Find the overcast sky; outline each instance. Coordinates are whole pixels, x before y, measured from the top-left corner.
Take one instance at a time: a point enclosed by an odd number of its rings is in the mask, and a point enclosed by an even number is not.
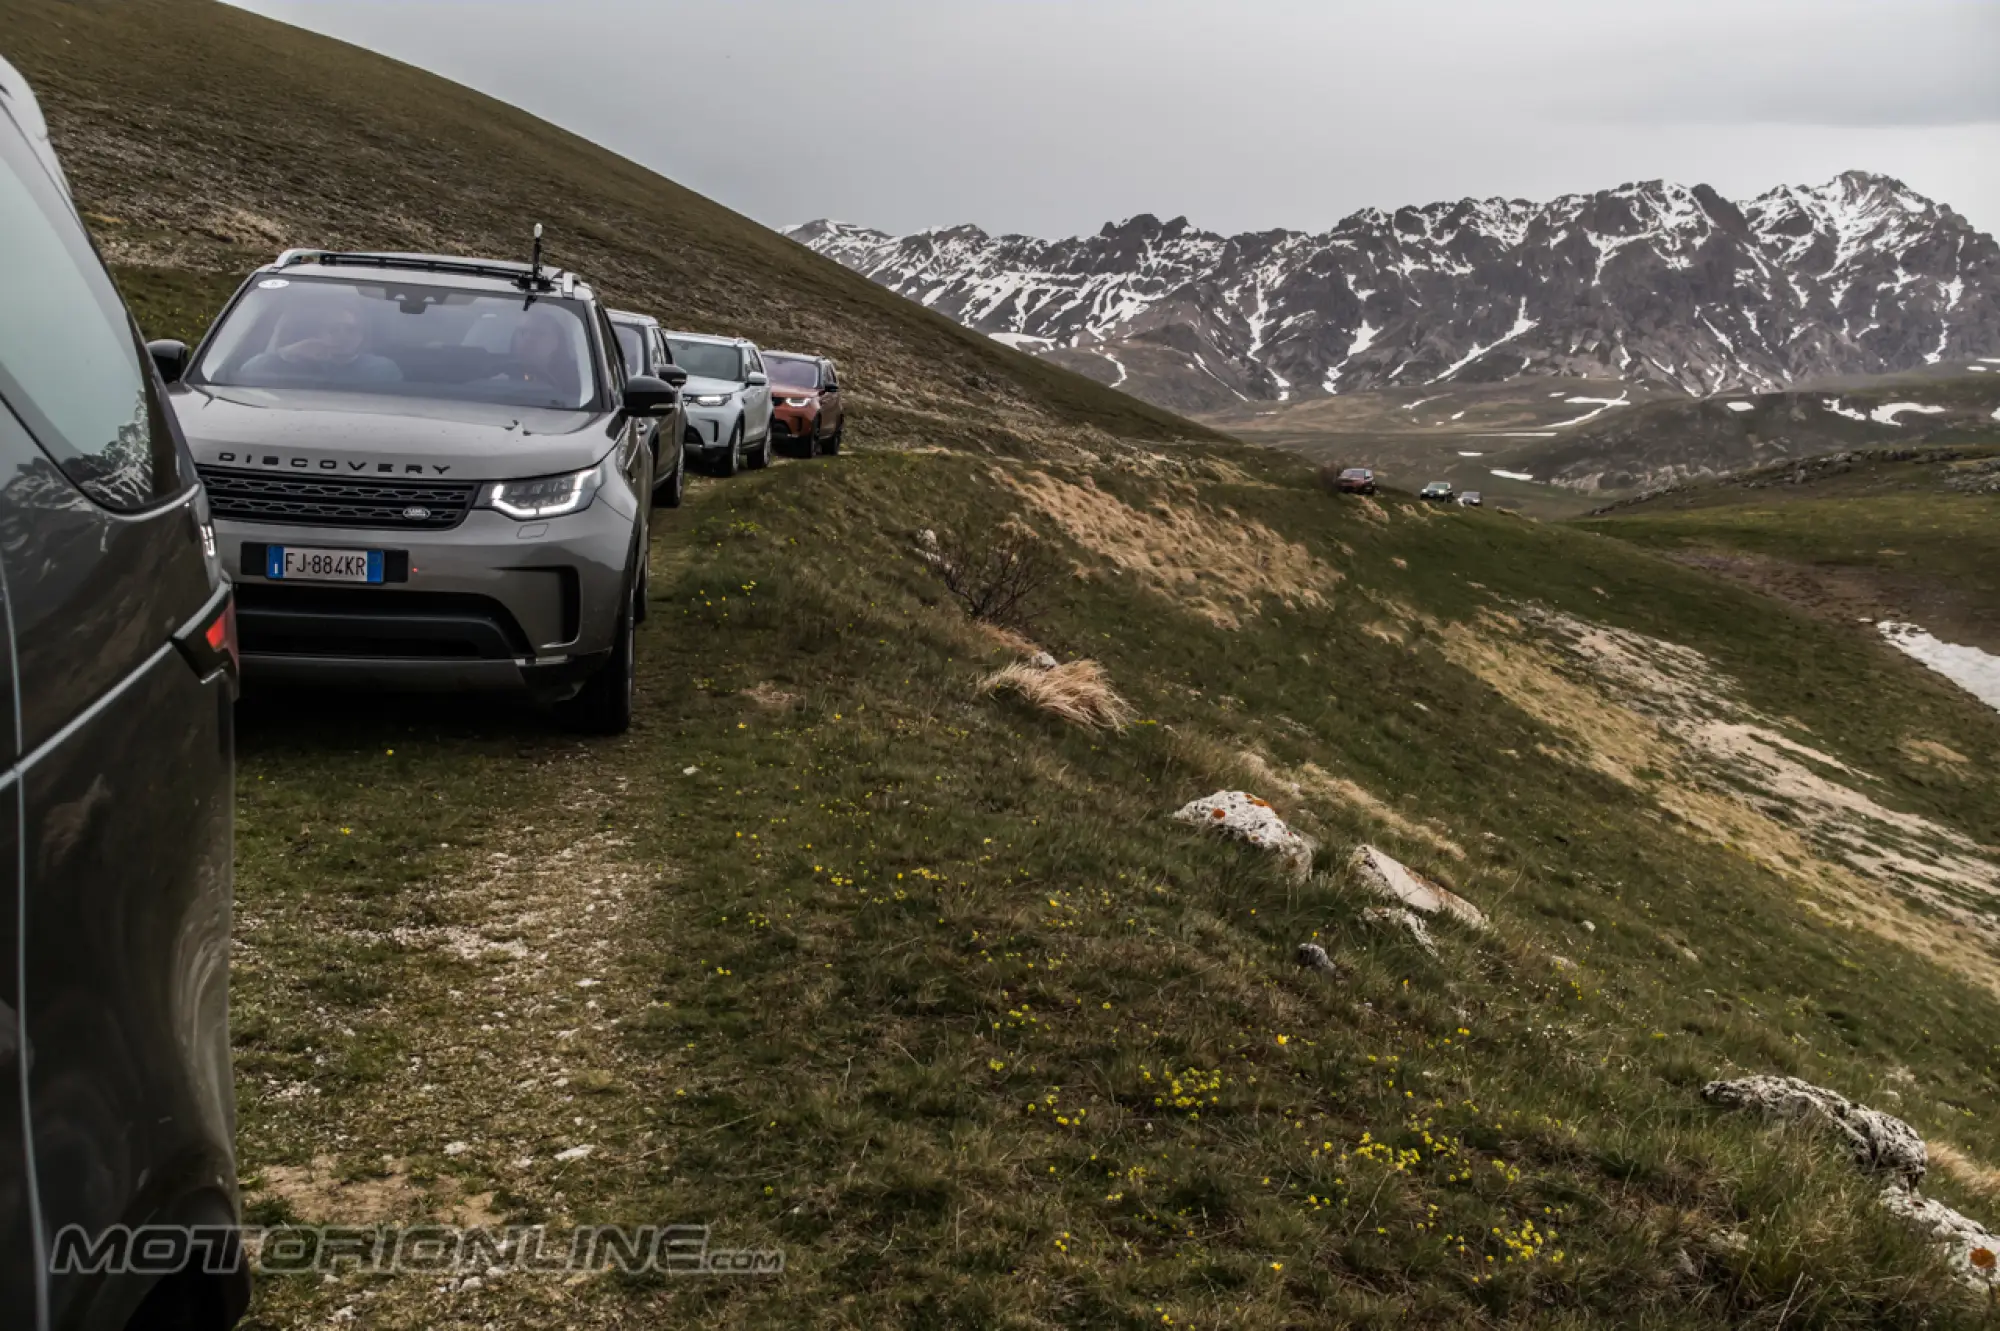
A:
[[[773,226],[828,216],[899,231],[971,221],[989,230],[1065,236],[1146,211],[1227,232],[1274,227],[1323,230],[1354,209],[1490,194],[1536,199],[1660,176],[1746,198],[1778,183],[1818,183],[1851,166],[1888,173],[2000,232],[2000,0],[559,0],[237,0],[246,7],[381,51],[527,108]]]

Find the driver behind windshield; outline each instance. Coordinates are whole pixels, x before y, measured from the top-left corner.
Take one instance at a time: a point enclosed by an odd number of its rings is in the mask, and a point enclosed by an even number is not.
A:
[[[566,402],[576,401],[582,387],[577,382],[569,335],[562,322],[563,316],[550,309],[538,306],[527,311],[512,333],[510,344],[511,366],[498,377],[504,381],[552,389],[556,397]]]
[[[318,383],[359,384],[400,382],[404,376],[394,361],[369,351],[370,333],[360,311],[344,301],[328,298],[305,301],[285,311],[276,324],[270,349],[250,359],[240,370],[244,381],[254,383],[309,377]]]

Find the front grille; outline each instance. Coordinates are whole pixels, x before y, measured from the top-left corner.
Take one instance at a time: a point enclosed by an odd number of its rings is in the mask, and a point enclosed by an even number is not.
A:
[[[214,516],[234,520],[291,525],[431,531],[454,528],[463,520],[473,500],[477,484],[419,479],[371,479],[261,473],[199,466]]]

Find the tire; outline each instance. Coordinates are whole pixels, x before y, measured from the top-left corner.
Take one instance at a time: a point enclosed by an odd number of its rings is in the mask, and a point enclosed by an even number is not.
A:
[[[723,456],[716,465],[717,475],[724,477],[733,477],[738,473],[743,435],[743,422],[739,419],[732,432]]]
[[[830,439],[826,441],[821,450],[826,456],[837,456],[840,451],[844,433],[844,418]]]
[[[762,470],[768,467],[772,460],[772,431],[768,424],[758,449],[746,458],[746,465],[751,470]]]
[[[586,680],[577,695],[557,706],[558,716],[568,728],[581,733],[606,736],[623,734],[630,728],[635,676],[635,604],[641,583],[636,579],[620,613],[610,660]]]
[[[674,444],[673,466],[670,475],[663,481],[655,480],[652,501],[655,507],[672,509],[682,506],[685,490],[686,457],[684,445],[678,439]]]
[[[807,439],[804,455],[807,459],[817,458],[821,455],[822,447],[820,434],[821,426],[821,421],[816,417],[811,423]]]

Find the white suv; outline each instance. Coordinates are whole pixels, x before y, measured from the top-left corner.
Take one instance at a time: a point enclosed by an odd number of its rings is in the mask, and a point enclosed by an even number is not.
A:
[[[675,364],[688,374],[682,393],[686,417],[684,440],[688,457],[701,459],[720,475],[734,475],[741,465],[757,470],[769,465],[772,455],[772,400],[768,375],[759,349],[748,340],[671,331],[665,336]]]

